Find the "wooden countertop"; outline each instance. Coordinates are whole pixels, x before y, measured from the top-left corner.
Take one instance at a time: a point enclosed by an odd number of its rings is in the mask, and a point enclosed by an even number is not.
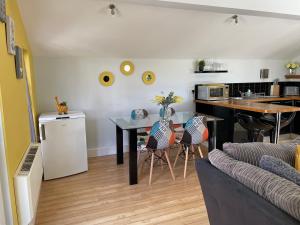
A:
[[[233,100],[215,101],[195,100],[196,103],[208,104],[209,105],[224,107],[234,109],[257,112],[262,113],[278,113],[293,112],[300,111],[300,107],[289,106],[266,103],[262,102],[282,101],[296,100],[300,100],[300,96],[296,96],[294,97],[283,97],[267,98],[249,99]]]
[[[257,102],[266,102],[281,101],[289,101],[296,100],[300,101],[300,96],[291,96],[287,97],[272,97],[262,98],[246,99],[241,101]]]

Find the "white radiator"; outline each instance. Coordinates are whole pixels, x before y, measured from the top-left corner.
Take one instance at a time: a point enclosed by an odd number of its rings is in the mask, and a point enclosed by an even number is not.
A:
[[[36,144],[31,145],[25,154],[21,163],[16,173],[14,181],[15,190],[18,213],[19,225],[25,225],[34,224],[37,208],[40,191],[43,173],[42,160],[40,145]]]

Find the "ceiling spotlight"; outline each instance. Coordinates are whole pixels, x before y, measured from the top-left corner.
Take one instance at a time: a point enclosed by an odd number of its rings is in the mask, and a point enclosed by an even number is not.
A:
[[[239,20],[238,15],[234,15],[230,18],[236,23],[234,24],[238,24],[239,22]]]
[[[114,17],[114,15],[115,17],[117,13],[117,9],[115,5],[113,4],[111,4],[108,6],[109,14]]]

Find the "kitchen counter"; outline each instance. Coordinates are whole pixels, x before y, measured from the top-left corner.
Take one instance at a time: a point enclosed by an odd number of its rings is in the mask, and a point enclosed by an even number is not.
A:
[[[300,111],[300,107],[298,107],[282,105],[266,103],[264,102],[283,101],[287,101],[300,100],[300,96],[293,96],[289,97],[277,97],[249,99],[241,99],[218,101],[195,100],[195,103],[200,103],[215,106],[223,107],[227,108],[243,110],[248,111],[263,113],[276,113],[295,112]]]

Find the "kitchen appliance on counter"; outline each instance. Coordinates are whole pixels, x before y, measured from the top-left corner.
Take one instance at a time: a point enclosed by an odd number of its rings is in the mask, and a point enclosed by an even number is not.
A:
[[[285,86],[284,89],[284,96],[299,96],[299,87],[295,86]]]
[[[45,180],[53,179],[67,176],[83,172],[88,170],[86,137],[85,118],[85,114],[81,112],[69,112],[68,114],[62,115],[55,113],[50,113],[42,114],[39,118],[39,123],[41,146]]]
[[[195,86],[195,99],[204,100],[224,100],[229,98],[229,85],[221,84],[200,84]]]

